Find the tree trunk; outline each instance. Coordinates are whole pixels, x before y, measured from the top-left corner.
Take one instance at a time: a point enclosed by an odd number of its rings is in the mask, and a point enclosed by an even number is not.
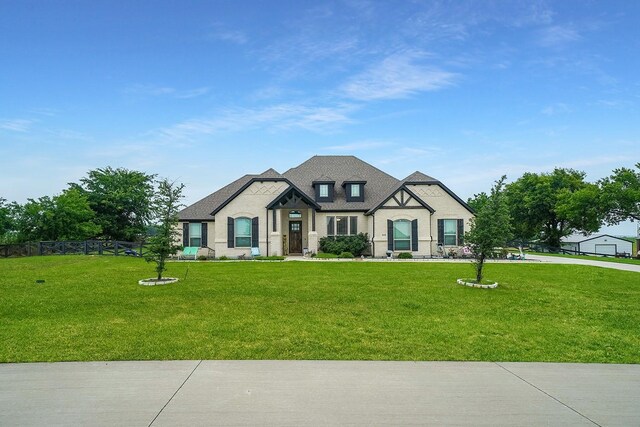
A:
[[[476,283],[481,283],[483,276],[482,271],[483,273],[483,266],[485,258],[484,254],[481,254],[477,260],[476,265]]]

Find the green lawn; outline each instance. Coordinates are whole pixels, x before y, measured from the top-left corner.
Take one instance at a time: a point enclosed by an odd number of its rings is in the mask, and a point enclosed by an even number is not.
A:
[[[640,274],[585,266],[534,264],[488,264],[486,277],[501,282],[497,290],[481,290],[455,285],[456,278],[473,276],[470,263],[267,262],[171,262],[169,273],[182,279],[175,285],[148,287],[137,285],[137,279],[153,276],[153,266],[140,259],[123,257],[56,256],[0,260],[0,362],[97,360],[198,359],[353,359],[376,360],[454,360],[640,363]]]
[[[601,261],[619,263],[631,264],[640,265],[640,259],[634,258],[620,258],[610,257],[594,256],[582,255],[564,254],[541,252],[528,251],[525,253],[529,254],[560,257],[573,258],[579,259]]]

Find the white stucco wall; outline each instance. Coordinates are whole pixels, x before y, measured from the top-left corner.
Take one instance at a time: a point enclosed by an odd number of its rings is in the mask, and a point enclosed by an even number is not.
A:
[[[464,232],[469,231],[470,221],[474,215],[438,185],[408,185],[409,190],[414,193],[435,210],[434,214],[430,217],[431,225],[431,253],[435,254],[437,249],[437,223],[438,219],[463,219],[464,223]]]
[[[258,217],[259,237],[259,246],[261,255],[267,255],[267,243],[269,239],[269,255],[274,255],[273,249],[281,246],[281,242],[274,242],[266,237],[272,233],[268,227],[271,221],[271,213],[265,207],[290,186],[285,181],[255,181],[239,195],[219,211],[215,215],[216,226],[213,234],[209,236],[209,247],[213,242],[217,257],[224,256],[235,258],[242,254],[249,256],[251,252],[251,248],[227,248],[227,218],[249,217],[248,218]],[[269,221],[266,220],[269,212]]]

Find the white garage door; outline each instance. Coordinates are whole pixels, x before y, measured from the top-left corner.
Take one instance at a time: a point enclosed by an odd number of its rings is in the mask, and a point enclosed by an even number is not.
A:
[[[595,247],[595,252],[598,254],[602,254],[615,255],[616,253],[616,245],[614,244],[596,244]]]

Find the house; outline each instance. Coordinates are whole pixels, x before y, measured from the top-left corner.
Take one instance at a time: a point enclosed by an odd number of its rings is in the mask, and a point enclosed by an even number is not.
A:
[[[561,248],[580,253],[584,253],[588,255],[594,254],[605,255],[614,255],[621,253],[632,254],[632,242],[621,238],[605,234],[595,235],[573,234],[561,239]]]
[[[354,156],[315,156],[281,174],[271,168],[262,173],[246,175],[187,207],[179,213],[181,237],[183,245],[214,249],[216,257],[224,256],[233,257],[250,254],[252,248],[258,247],[262,255],[301,255],[306,251],[317,252],[320,238],[327,236],[338,236],[368,233],[371,241],[372,256],[384,257],[389,249],[395,253],[410,252],[415,256],[429,256],[437,254],[438,244],[446,250],[460,247],[474,212],[469,206],[441,182],[420,172],[415,172],[401,181]]]

